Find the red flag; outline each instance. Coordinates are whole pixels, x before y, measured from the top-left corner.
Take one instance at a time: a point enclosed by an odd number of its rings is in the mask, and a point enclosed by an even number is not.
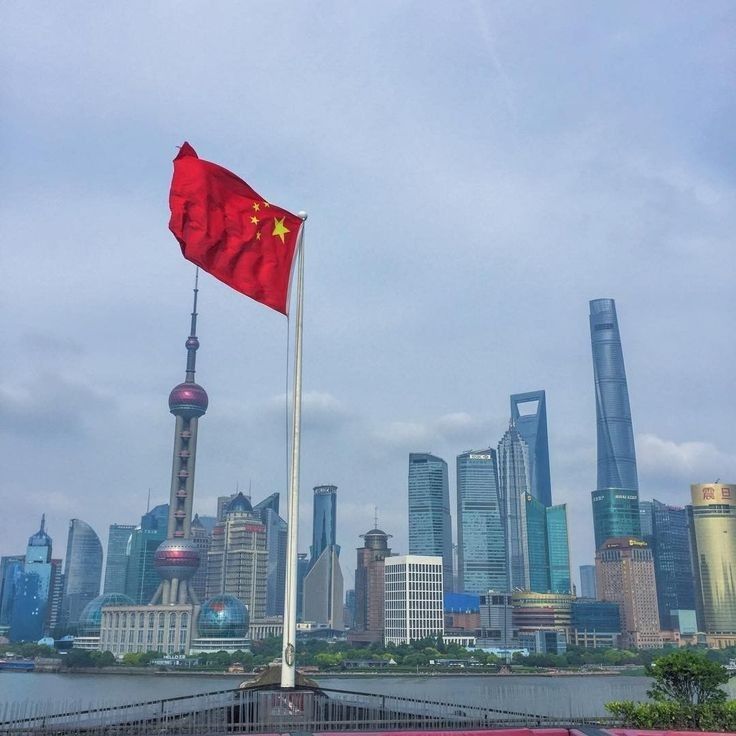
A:
[[[290,279],[301,218],[268,202],[235,174],[213,163],[199,159],[193,148],[185,141],[174,161],[174,171],[170,193],[171,220],[168,226],[179,242],[184,257],[236,290],[284,314],[288,313],[288,296]]]

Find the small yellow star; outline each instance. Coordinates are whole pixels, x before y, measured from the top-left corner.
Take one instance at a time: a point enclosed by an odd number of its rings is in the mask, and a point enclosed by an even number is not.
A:
[[[269,202],[263,201],[263,206],[265,207],[269,207],[271,206]]]
[[[261,233],[260,231],[256,233],[256,239],[259,240],[261,239]]]
[[[279,219],[274,217],[274,227],[272,235],[280,237],[282,243],[286,242],[285,241],[283,236],[291,231],[285,227],[284,222],[285,216]]]
[[[258,218],[254,215],[255,216],[251,216],[250,221],[251,223],[256,224],[259,222]]]
[[[253,203],[253,208],[256,212],[260,210],[260,204],[259,204],[256,202]]]

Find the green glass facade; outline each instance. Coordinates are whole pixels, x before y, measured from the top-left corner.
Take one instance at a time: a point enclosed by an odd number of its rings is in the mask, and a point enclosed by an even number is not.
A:
[[[618,489],[595,490],[591,495],[592,500],[595,542],[596,548],[600,548],[607,539],[618,537],[630,537],[641,538],[641,529],[638,492]]]
[[[572,593],[570,566],[568,528],[567,524],[566,503],[546,508],[547,548],[549,563],[550,591],[554,593]]]

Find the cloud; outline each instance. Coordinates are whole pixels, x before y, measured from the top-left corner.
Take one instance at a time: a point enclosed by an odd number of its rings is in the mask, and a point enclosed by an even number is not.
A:
[[[422,421],[393,421],[380,425],[373,430],[373,439],[395,449],[419,451],[423,448],[430,451],[432,446],[450,443],[464,444],[462,449],[469,449],[464,445],[476,443],[485,444],[484,439],[489,436],[489,421],[462,411],[457,411]]]
[[[644,498],[649,497],[653,491],[668,491],[673,494],[677,492],[679,499],[687,496],[690,484],[715,481],[718,477],[727,483],[736,478],[736,454],[725,453],[713,443],[701,441],[689,441],[679,442],[663,439],[653,434],[639,434],[636,439],[637,459],[640,478],[640,495]]]

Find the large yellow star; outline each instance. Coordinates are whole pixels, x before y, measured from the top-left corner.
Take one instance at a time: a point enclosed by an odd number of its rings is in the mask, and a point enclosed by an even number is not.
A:
[[[252,206],[253,206],[253,208],[256,212],[260,210],[260,204],[259,204],[256,202],[254,202]]]
[[[255,216],[251,216],[250,221],[252,224],[256,224],[258,223],[258,219],[257,216],[253,215]]]
[[[280,237],[282,243],[286,242],[283,236],[291,231],[285,227],[284,222],[285,217],[280,218],[282,219],[274,218],[274,227],[272,235]]]

